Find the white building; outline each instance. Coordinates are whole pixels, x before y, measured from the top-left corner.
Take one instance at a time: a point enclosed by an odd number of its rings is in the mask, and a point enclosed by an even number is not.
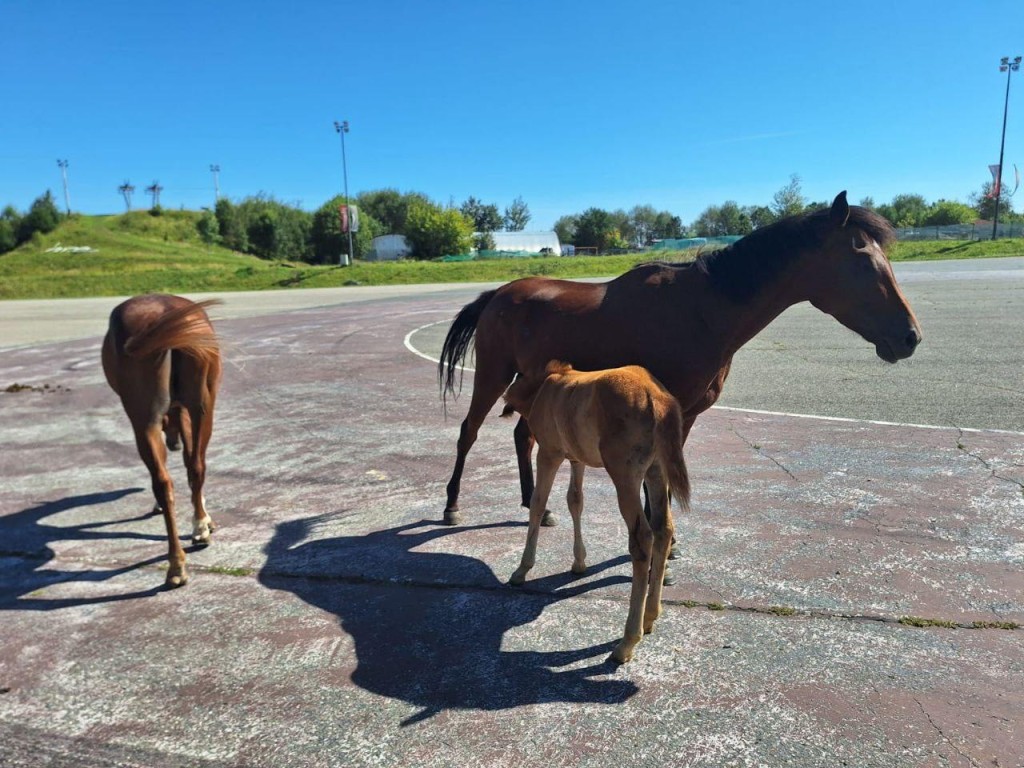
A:
[[[557,235],[554,231],[542,232],[494,232],[490,233],[495,245],[493,250],[500,251],[522,251],[534,253],[548,253],[555,255],[561,255],[561,246]]]

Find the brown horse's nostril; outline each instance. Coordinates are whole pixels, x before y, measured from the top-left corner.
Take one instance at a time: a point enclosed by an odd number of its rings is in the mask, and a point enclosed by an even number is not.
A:
[[[920,336],[916,330],[911,330],[908,334],[905,340],[906,347],[910,350],[914,350],[921,340]]]

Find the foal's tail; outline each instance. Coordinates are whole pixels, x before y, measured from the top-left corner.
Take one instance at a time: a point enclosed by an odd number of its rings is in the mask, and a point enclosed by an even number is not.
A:
[[[673,399],[671,405],[657,422],[655,429],[655,448],[657,461],[673,495],[679,500],[683,510],[688,510],[690,499],[690,484],[683,454],[683,416],[678,402]]]
[[[453,321],[443,345],[438,366],[438,379],[443,399],[446,403],[447,393],[452,394],[454,400],[456,396],[456,371],[459,372],[458,385],[461,391],[462,375],[462,366],[478,322],[484,309],[497,292],[496,289],[481,293],[477,299],[463,307]]]
[[[199,302],[193,302],[167,311],[151,325],[128,338],[124,345],[124,351],[128,356],[137,358],[170,350],[178,350],[202,362],[207,362],[217,358],[220,352],[218,340],[204,309],[222,303],[220,299],[210,299]]]

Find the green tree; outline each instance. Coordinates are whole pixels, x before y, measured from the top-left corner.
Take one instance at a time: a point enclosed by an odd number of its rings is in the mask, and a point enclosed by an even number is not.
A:
[[[345,196],[338,195],[326,202],[313,213],[310,230],[311,261],[315,263],[338,264],[340,255],[348,252],[348,234],[342,231],[339,207],[345,204]],[[375,218],[358,206],[359,230],[353,233],[353,258],[363,259],[372,248],[372,239],[382,233],[382,226]]]
[[[523,231],[531,218],[530,210],[520,195],[510,205],[505,208],[504,219],[504,223],[506,231]]]
[[[874,199],[870,196],[866,196],[859,201],[858,205],[864,208],[872,210],[876,210],[876,205]]]
[[[202,241],[208,244],[218,244],[220,240],[219,224],[215,214],[206,208],[201,214],[196,223],[196,228]]]
[[[755,230],[773,223],[778,220],[771,208],[762,205],[760,206],[750,206],[744,210],[751,223],[752,228]]]
[[[922,226],[928,211],[928,205],[923,196],[914,194],[901,194],[894,197],[891,203],[879,205],[876,211],[889,220],[894,227],[917,227]]]
[[[600,208],[592,207],[580,214],[577,221],[574,243],[580,247],[596,247],[600,253],[610,247],[616,247],[620,237],[613,214]]]
[[[401,193],[394,189],[385,189],[360,193],[355,201],[359,208],[361,213],[367,213],[380,224],[381,228],[379,234],[404,234],[406,229],[406,221],[410,206],[416,201],[429,203],[429,199],[421,193],[413,192]]]
[[[940,199],[932,204],[928,209],[923,220],[923,226],[936,226],[966,224],[974,222],[977,217],[977,210],[961,202]]]
[[[478,251],[493,250],[497,247],[493,236],[491,232],[479,232],[474,235],[474,248]]]
[[[13,206],[7,205],[0,214],[0,253],[8,252],[18,245],[17,235],[20,227],[21,216]]]
[[[218,198],[215,207],[215,216],[218,223],[220,239],[224,246],[233,250],[244,253],[249,251],[249,244],[245,226],[240,210],[227,198]]]
[[[680,218],[667,211],[661,211],[656,215],[654,227],[652,234],[652,239],[675,239],[685,237],[686,231]]]
[[[561,243],[574,243],[579,219],[579,215],[573,214],[560,217],[554,224],[553,229],[556,233]]]
[[[652,205],[636,205],[629,211],[629,221],[632,244],[636,246],[647,246],[653,241],[657,218],[657,212]]]
[[[45,233],[53,231],[59,224],[61,216],[54,202],[51,192],[47,190],[44,194],[34,200],[28,212],[20,219],[17,234],[18,244],[28,241],[36,232]]]
[[[792,174],[789,183],[774,194],[772,200],[771,209],[777,220],[789,216],[803,213],[806,207],[806,200],[802,193],[800,177],[796,174]]]
[[[429,201],[415,200],[409,206],[404,233],[412,246],[414,259],[433,259],[444,255],[469,253],[473,246],[472,238],[473,228],[472,223],[456,208],[442,208]]]
[[[693,224],[692,227],[698,237],[708,237],[732,235],[744,236],[754,230],[748,214],[734,201],[727,201],[720,206],[709,206],[698,218]]]
[[[980,193],[972,193],[969,200],[981,219],[991,221],[996,213],[995,198],[992,193],[993,187],[992,182],[984,182]],[[999,204],[999,221],[1008,221],[1012,211],[1012,205],[1008,196],[1001,194]]]
[[[503,219],[496,204],[484,204],[471,195],[459,208],[462,214],[473,223],[474,231],[481,233],[489,233],[499,230],[503,225]]]

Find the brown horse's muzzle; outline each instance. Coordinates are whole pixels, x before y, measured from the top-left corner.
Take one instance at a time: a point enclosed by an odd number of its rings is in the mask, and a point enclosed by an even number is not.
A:
[[[902,329],[875,342],[876,353],[878,357],[889,363],[895,363],[902,359],[909,358],[914,352],[922,339],[920,328],[916,323],[908,329]]]

